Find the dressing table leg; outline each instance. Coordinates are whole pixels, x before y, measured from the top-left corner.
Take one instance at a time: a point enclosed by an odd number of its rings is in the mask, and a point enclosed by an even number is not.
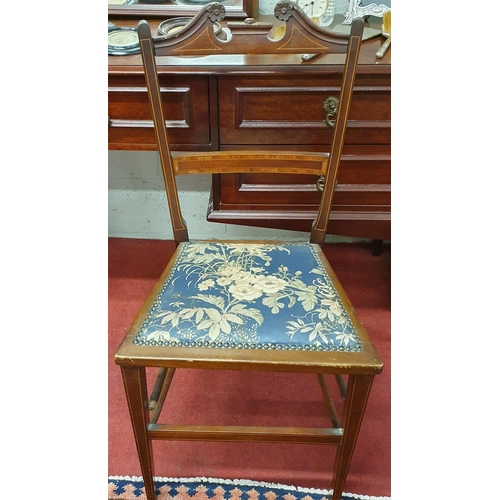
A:
[[[372,242],[371,254],[374,256],[379,256],[381,255],[383,251],[382,247],[383,243],[383,240],[377,239],[373,239]]]

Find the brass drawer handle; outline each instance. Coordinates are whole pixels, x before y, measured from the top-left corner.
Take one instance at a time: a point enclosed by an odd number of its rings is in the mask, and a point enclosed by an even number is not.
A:
[[[324,107],[326,114],[325,121],[328,126],[333,128],[335,124],[335,121],[332,121],[334,116],[337,112],[339,103],[339,98],[329,96],[324,102]]]
[[[319,192],[323,192],[324,188],[325,179],[324,175],[319,175],[316,183],[316,187]],[[334,189],[336,189],[337,185],[337,181],[335,181]]]

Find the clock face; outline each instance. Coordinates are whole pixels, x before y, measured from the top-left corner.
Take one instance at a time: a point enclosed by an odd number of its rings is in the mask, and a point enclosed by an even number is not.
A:
[[[299,6],[309,18],[318,18],[325,13],[328,6],[328,0],[297,0],[297,3]]]

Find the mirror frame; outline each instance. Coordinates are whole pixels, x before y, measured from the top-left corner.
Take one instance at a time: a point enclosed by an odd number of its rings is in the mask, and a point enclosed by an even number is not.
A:
[[[153,4],[137,3],[126,5],[108,5],[108,16],[110,19],[117,18],[129,17],[133,18],[140,17],[154,18],[158,17],[163,18],[192,16],[196,15],[203,6],[211,0],[199,5],[182,5],[178,4],[174,1],[162,4]],[[225,5],[226,11],[226,19],[242,19],[258,16],[258,0],[235,0],[235,5]]]

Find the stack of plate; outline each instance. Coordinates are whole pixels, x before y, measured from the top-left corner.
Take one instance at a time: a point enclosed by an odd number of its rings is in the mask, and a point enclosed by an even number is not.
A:
[[[171,36],[188,24],[193,18],[189,17],[179,17],[177,18],[171,18],[164,21],[159,24],[158,29],[158,36]],[[214,32],[217,37],[223,40],[227,39],[226,38],[226,34],[218,22],[213,23],[214,28]]]
[[[108,28],[108,55],[128,55],[140,53],[139,40],[136,28],[117,27],[111,24]]]
[[[171,35],[178,31],[183,27],[187,25],[192,19],[191,17],[180,17],[176,18],[171,18],[164,21],[159,24],[158,29],[158,34],[161,36],[166,36]]]

